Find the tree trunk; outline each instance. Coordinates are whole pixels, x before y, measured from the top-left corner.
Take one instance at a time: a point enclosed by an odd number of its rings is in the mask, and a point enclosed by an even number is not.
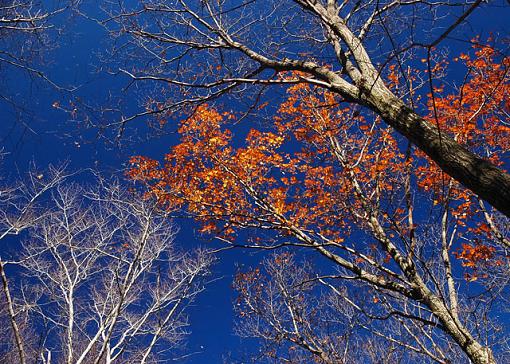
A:
[[[367,97],[367,105],[383,117],[386,122],[413,143],[439,165],[442,170],[456,180],[486,201],[506,216],[510,218],[510,175],[501,170],[488,161],[482,159],[461,145],[448,135],[439,131],[437,127],[417,114],[383,86],[378,85],[372,88]]]
[[[497,364],[490,349],[481,345],[477,342],[473,342],[466,346],[465,350],[471,360],[475,364]]]
[[[473,364],[496,364],[491,348],[482,346],[471,334],[464,326],[451,312],[449,308],[439,297],[432,293],[420,279],[415,280],[416,289],[421,299],[438,319],[442,326],[444,332],[454,339]]]

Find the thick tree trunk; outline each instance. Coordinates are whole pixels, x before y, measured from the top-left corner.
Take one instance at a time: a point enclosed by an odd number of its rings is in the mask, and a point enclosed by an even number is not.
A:
[[[422,284],[420,284],[419,291],[421,291],[424,303],[429,307],[434,314],[439,320],[443,326],[444,331],[452,337],[467,355],[472,363],[477,364],[497,364],[490,348],[482,346],[479,342],[475,340],[468,330],[463,326],[459,320],[454,318],[447,306],[443,303],[441,299],[434,295]]]
[[[440,133],[436,126],[418,115],[388,90],[384,87],[374,87],[370,91],[366,101],[369,107],[382,116],[387,123],[408,139],[429,156],[446,173],[486,201],[506,216],[510,218],[510,175],[506,173],[489,162],[479,157],[461,145],[445,133]]]
[[[311,2],[297,1],[304,7],[313,11],[338,39],[342,40],[347,46],[352,55],[354,62],[349,62],[346,58],[343,64],[345,70],[356,86],[358,92],[354,95],[351,89],[353,85],[345,86],[345,80],[338,80],[338,77],[332,77],[325,72],[318,72],[317,68],[310,67],[311,74],[315,74],[321,79],[328,79],[339,93],[367,106],[383,117],[385,121],[413,143],[439,165],[441,169],[508,217],[510,217],[510,175],[474,154],[447,135],[440,132],[436,126],[422,118],[406,105],[388,89],[381,78],[380,71],[374,66],[368,53],[363,45],[361,40],[355,36],[344,20],[338,14],[338,7],[333,5],[325,7],[319,2]],[[476,1],[469,10],[465,12],[461,19],[466,17],[482,2]]]
[[[492,351],[489,347],[485,347],[476,340],[449,307],[444,303],[443,299],[439,297],[431,291],[418,275],[410,273],[408,275],[414,286],[414,291],[417,295],[415,298],[425,304],[439,321],[443,331],[453,339],[465,353],[472,363],[477,364],[496,364]]]
[[[492,352],[489,348],[481,346],[478,342],[474,342],[465,347],[469,357],[474,364],[497,364],[492,354]]]

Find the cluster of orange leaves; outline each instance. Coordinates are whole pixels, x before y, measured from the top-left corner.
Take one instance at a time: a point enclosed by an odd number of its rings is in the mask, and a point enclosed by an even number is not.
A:
[[[490,268],[500,266],[504,264],[503,260],[499,258],[494,260],[496,250],[494,247],[476,242],[473,244],[468,244],[464,243],[459,251],[453,253],[461,262],[462,266],[469,268],[469,271],[464,274],[466,281],[475,281],[480,277],[487,278],[488,275],[483,268]]]
[[[132,157],[129,177],[148,184],[153,194],[169,208],[183,208],[203,224],[201,232],[232,236],[238,226],[273,226],[283,232],[291,225],[304,229],[315,229],[332,239],[344,239],[349,233],[349,209],[359,208],[360,202],[356,197],[349,173],[353,171],[359,182],[368,186],[378,184],[378,188],[390,191],[397,185],[405,167],[395,137],[388,129],[374,128],[362,115],[357,115],[349,108],[341,107],[337,96],[324,90],[314,89],[305,84],[298,84],[288,90],[289,97],[281,105],[272,125],[266,130],[251,129],[241,141],[235,139],[227,124],[236,117],[230,113],[222,113],[208,105],[201,105],[191,117],[183,121],[179,130],[181,141],[166,156],[164,165],[144,157]],[[331,151],[331,144],[334,137],[342,145],[347,161],[358,161],[347,166],[339,166],[339,161]],[[377,152],[369,153],[370,148]]]
[[[463,64],[467,70],[464,81],[457,92],[445,94],[444,87],[436,87],[433,98],[428,94],[429,121],[439,126],[441,132],[452,136],[460,143],[475,151],[481,156],[498,165],[503,165],[502,157],[510,151],[510,125],[506,122],[510,108],[510,57],[500,57],[492,46],[486,45],[474,45],[474,56],[463,54],[453,60],[455,68],[461,68]],[[453,213],[461,225],[477,211],[478,205],[473,203],[473,197],[471,193],[454,182],[435,165],[425,158],[426,162],[418,167],[419,185],[425,190],[430,190],[435,193],[435,204],[442,204],[447,196],[456,203]],[[449,63],[443,59],[439,72],[443,72],[443,68]],[[449,195],[445,196],[445,186],[451,185]],[[476,233],[484,232],[475,228]],[[478,38],[472,41],[478,44]]]
[[[461,265],[468,267],[475,268],[481,263],[490,260],[493,256],[495,249],[496,248],[488,246],[477,244],[472,245],[470,244],[462,244],[462,250],[456,253],[457,258],[464,261]]]
[[[498,55],[494,48],[488,45],[474,45],[474,56],[463,54],[453,60],[458,68],[460,63],[466,67],[467,74],[457,93],[445,94],[442,87],[435,90],[435,98],[428,98],[429,120],[438,125],[443,133],[448,133],[461,143],[467,146],[495,164],[504,167],[504,160],[510,150],[510,125],[507,120],[510,109],[510,57]],[[471,219],[480,211],[474,195],[447,176],[433,163],[426,159],[425,163],[418,168],[418,185],[425,190],[431,190],[434,194],[434,204],[442,204],[447,196],[453,203],[453,214],[458,224],[467,228],[477,242],[472,244],[463,244],[455,256],[472,272],[465,274],[467,281],[478,280],[477,267],[484,265],[502,265],[502,259],[494,259],[496,248],[480,242],[480,236],[491,240],[491,230],[482,219]],[[478,44],[478,38],[472,41]],[[446,193],[445,186],[450,186]]]
[[[436,204],[442,204],[445,198],[444,187],[450,186],[448,197],[453,208],[453,216],[460,226],[469,225],[469,233],[487,235],[482,224],[471,219],[477,212],[471,194],[445,175],[419,151],[407,159],[394,133],[381,125],[378,119],[372,120],[349,107],[343,107],[339,96],[307,84],[298,84],[288,88],[288,97],[279,107],[272,123],[249,131],[245,136],[232,134],[231,125],[236,116],[233,112],[221,112],[207,104],[200,105],[192,116],[182,121],[179,130],[181,140],[165,157],[164,164],[145,157],[132,157],[129,176],[146,184],[161,203],[172,209],[183,209],[201,223],[203,233],[234,239],[237,229],[248,227],[272,229],[283,235],[294,226],[307,230],[313,230],[331,239],[342,240],[349,236],[354,217],[352,211],[361,210],[361,202],[353,186],[353,175],[366,191],[368,198],[389,196],[403,190],[402,182],[412,162],[417,185]],[[502,165],[502,155],[510,149],[510,128],[502,121],[510,110],[509,98],[510,92],[510,58],[498,58],[492,47],[478,46],[473,57],[462,55],[453,61],[463,63],[469,72],[458,92],[443,95],[441,88],[436,90],[434,100],[428,100],[429,119],[447,133],[493,162]],[[491,256],[492,250],[481,243],[464,249],[458,256],[468,268]],[[404,220],[406,212],[401,205],[384,214],[397,222]],[[341,146],[342,158],[348,162],[341,164],[333,147],[335,140]]]

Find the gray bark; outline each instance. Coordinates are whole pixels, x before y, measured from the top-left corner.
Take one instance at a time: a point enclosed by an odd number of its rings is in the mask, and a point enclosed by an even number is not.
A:
[[[408,139],[431,158],[446,173],[479,196],[505,215],[510,217],[510,175],[488,161],[481,158],[457,142],[448,134],[440,132],[437,127],[421,117],[408,107],[399,99],[387,91],[383,93],[373,92],[369,95],[368,106],[383,117],[388,124]]]

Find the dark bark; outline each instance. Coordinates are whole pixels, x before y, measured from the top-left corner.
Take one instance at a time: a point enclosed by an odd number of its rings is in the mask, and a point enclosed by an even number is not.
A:
[[[364,104],[383,117],[386,122],[414,144],[431,158],[446,173],[486,201],[506,216],[510,218],[510,175],[488,161],[481,158],[438,129],[435,125],[425,120],[408,107],[385,86],[379,71],[373,64],[369,55],[362,42],[349,28],[346,22],[338,14],[338,8],[334,5],[326,7],[319,2],[301,1],[297,2],[308,10],[314,12],[321,21],[331,32],[330,40],[340,51],[340,56],[345,55],[342,51],[340,42],[345,43],[352,56],[352,62],[345,58],[340,57],[344,69],[353,82],[357,89],[356,93],[352,94],[352,87],[346,86],[344,81],[319,71],[312,67],[307,71],[319,78],[331,83],[333,89],[347,99],[357,103]],[[432,45],[436,45],[448,34],[482,2],[477,1]]]
[[[414,144],[431,158],[445,172],[464,186],[489,203],[496,209],[510,218],[510,175],[488,161],[481,158],[457,142],[445,132],[441,133],[437,127],[417,114],[400,100],[387,90],[372,90],[367,101],[368,106],[383,117],[386,122]]]

